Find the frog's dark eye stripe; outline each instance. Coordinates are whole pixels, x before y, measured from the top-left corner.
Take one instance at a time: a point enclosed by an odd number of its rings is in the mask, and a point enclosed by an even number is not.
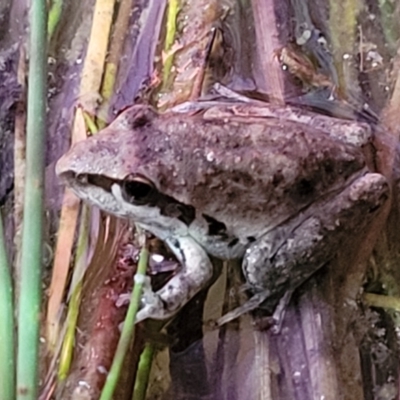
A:
[[[82,184],[88,184],[100,187],[106,191],[111,193],[111,187],[115,182],[115,181],[111,179],[101,175],[87,174],[83,174],[85,175],[78,175],[80,176],[76,179]]]
[[[169,217],[176,218],[182,221],[188,226],[192,223],[195,218],[195,210],[193,206],[187,205],[179,202],[171,198],[164,196],[166,199],[165,206],[160,206],[161,214]]]
[[[205,214],[203,214],[204,219],[205,219],[208,224],[208,234],[214,236],[226,236],[227,234],[227,229],[225,224]]]
[[[228,244],[228,247],[233,247],[237,245],[239,241],[239,239],[237,238],[232,239]]]
[[[133,177],[129,177],[123,181],[121,187],[123,196],[126,201],[132,204],[137,205],[153,204],[156,198],[158,193],[152,182],[151,182],[145,178],[138,176]]]

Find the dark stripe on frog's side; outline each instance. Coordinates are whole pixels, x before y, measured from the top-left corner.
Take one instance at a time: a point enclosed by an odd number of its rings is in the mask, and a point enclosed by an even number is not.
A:
[[[189,205],[183,204],[169,196],[163,195],[160,194],[157,205],[159,208],[162,215],[178,219],[185,223],[188,226],[195,220],[195,208]],[[207,236],[212,240],[223,243],[230,249],[232,249],[238,245],[240,239],[228,235],[227,229],[225,224],[204,213],[202,218],[207,222],[208,226]],[[255,240],[253,237],[247,238],[249,242]],[[177,247],[179,247],[178,243]]]
[[[165,216],[178,219],[184,223],[188,226],[192,223],[195,218],[195,210],[193,206],[183,204],[177,201],[171,197],[160,194],[160,198],[156,205],[160,208],[160,213]]]
[[[233,247],[237,244],[238,244],[239,240],[238,238],[236,238],[232,239],[228,244],[228,247],[232,248]]]
[[[205,219],[208,224],[208,235],[215,236],[222,236],[227,237],[227,229],[225,224],[219,221],[218,221],[212,217],[205,214],[203,214],[203,218]]]
[[[205,219],[208,224],[208,236],[216,236],[221,240],[226,241],[230,240],[227,242],[227,246],[230,248],[234,247],[239,243],[239,239],[236,237],[228,236],[226,225],[210,216],[205,214],[203,214],[203,218]],[[250,242],[249,238],[248,239]]]

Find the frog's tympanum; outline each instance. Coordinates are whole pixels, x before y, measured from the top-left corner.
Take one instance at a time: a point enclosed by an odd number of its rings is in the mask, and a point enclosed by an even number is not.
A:
[[[223,259],[241,258],[244,275],[254,295],[239,313],[269,302],[274,305],[300,285],[312,274],[336,255],[341,246],[346,246],[350,238],[365,229],[387,198],[389,190],[386,179],[381,175],[367,170],[361,148],[339,138],[340,120],[336,123],[336,134],[298,122],[259,115],[244,104],[238,106],[226,104],[189,115],[170,112],[160,116],[148,106],[136,105],[126,110],[111,124],[97,135],[75,145],[57,164],[57,174],[80,197],[114,215],[132,220],[165,242],[180,261],[181,269],[165,286],[155,293],[146,287],[137,321],[149,318],[164,319],[173,315],[210,281],[213,267],[208,255]]]

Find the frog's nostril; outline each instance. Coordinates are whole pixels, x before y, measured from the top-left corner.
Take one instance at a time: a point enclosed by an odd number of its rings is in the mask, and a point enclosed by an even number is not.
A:
[[[57,174],[62,181],[67,184],[69,184],[75,180],[76,176],[76,175],[74,172],[70,171],[62,171],[56,170]]]
[[[78,174],[73,171],[66,171],[59,174],[60,178],[68,183],[76,182],[80,185],[86,185],[89,183],[88,180],[88,175],[86,174]]]
[[[78,181],[81,184],[85,184],[85,186],[88,182],[88,175],[86,174],[76,174],[75,178],[77,182]],[[72,172],[71,174],[73,174]]]

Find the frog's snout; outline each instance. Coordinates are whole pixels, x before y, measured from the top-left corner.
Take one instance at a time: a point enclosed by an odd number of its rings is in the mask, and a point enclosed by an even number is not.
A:
[[[55,167],[56,173],[60,178],[77,176],[90,173],[96,173],[99,168],[99,161],[101,158],[101,154],[98,147],[97,141],[94,137],[89,139],[80,141],[73,144],[69,150],[58,160]]]
[[[87,163],[88,154],[88,140],[84,140],[73,144],[69,150],[64,154],[61,157],[57,162],[55,168],[56,173],[61,179],[65,176],[70,175],[74,173],[77,175],[82,171],[79,171],[82,165]]]
[[[68,173],[69,169],[68,164],[69,166],[69,162],[68,153],[66,153],[58,160],[56,164],[55,169],[57,176],[61,177],[67,173]]]

